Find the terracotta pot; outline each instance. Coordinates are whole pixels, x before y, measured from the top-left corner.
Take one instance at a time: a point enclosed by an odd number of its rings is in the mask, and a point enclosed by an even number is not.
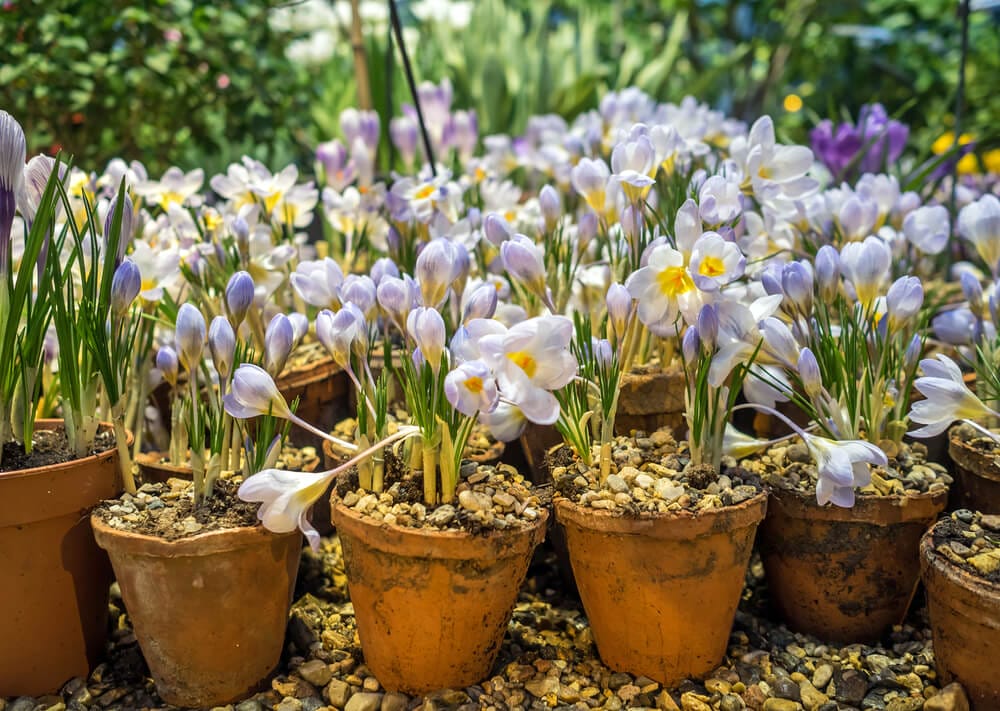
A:
[[[943,684],[957,679],[964,687],[975,711],[993,711],[1000,708],[1000,686],[994,664],[1000,657],[1000,584],[989,582],[964,570],[934,551],[933,528],[921,539],[920,548],[923,580],[926,588],[936,668]]]
[[[683,369],[675,365],[664,371],[626,373],[622,377],[618,407],[615,422],[615,432],[619,435],[629,435],[634,429],[649,433],[664,427],[670,427],[675,433],[687,428],[684,416],[687,380]]]
[[[351,410],[349,395],[354,389],[346,373],[326,355],[318,360],[306,363],[297,368],[287,369],[275,380],[279,390],[289,404],[299,397],[296,415],[323,431],[331,431],[335,423],[348,415]],[[322,439],[302,428],[293,426],[290,431],[289,439],[297,446],[310,445],[319,448]],[[319,343],[313,343],[301,348],[323,348]]]
[[[719,666],[725,654],[734,616],[742,591],[757,526],[766,513],[767,495],[763,493],[738,505],[693,514],[689,512],[625,516],[581,506],[562,497],[555,502],[556,519],[565,527],[573,570],[600,657],[611,669],[646,676],[670,688],[685,679],[703,677]]]
[[[767,516],[761,527],[759,545],[771,599],[778,613],[790,628],[834,642],[851,643],[876,641],[893,625],[903,621],[919,580],[919,540],[947,503],[947,490],[911,496],[859,496],[853,509],[817,505],[814,495],[775,488],[772,492]]]
[[[953,486],[955,490],[951,501],[956,508],[967,508],[971,510],[994,514],[1000,513],[1000,465],[997,461],[997,455],[1000,451],[986,452],[972,446],[952,432],[949,436],[948,451],[953,463],[952,472],[955,479]]]
[[[563,442],[562,436],[553,425],[539,425],[529,422],[520,437],[520,443],[524,457],[528,464],[528,476],[534,485],[544,485],[551,484],[552,480],[551,474],[545,460],[546,455],[549,450]]]
[[[57,465],[0,473],[0,588],[0,697],[38,696],[55,692],[72,677],[86,677],[103,653],[107,634],[108,596],[112,575],[107,555],[95,544],[88,513],[101,500],[121,495],[122,488],[116,447],[97,455]],[[36,430],[62,428],[62,420],[38,420]]]
[[[412,529],[376,522],[343,505],[335,496],[331,501],[333,517],[342,544],[350,596],[354,604],[357,626],[366,664],[386,690],[420,694],[442,689],[468,687],[490,676],[533,551],[544,536],[547,513],[544,509],[532,527],[476,535],[467,532]]]
[[[161,698],[169,704],[185,707],[210,707],[236,701],[257,691],[279,662],[302,546],[300,533],[273,534],[258,526],[208,532],[173,541],[108,527],[95,513],[91,518],[98,544],[108,551],[136,636]]]
[[[164,483],[171,478],[176,478],[191,481],[193,474],[190,465],[178,465],[167,462],[167,453],[154,451],[137,453],[134,458],[139,474],[140,483]]]

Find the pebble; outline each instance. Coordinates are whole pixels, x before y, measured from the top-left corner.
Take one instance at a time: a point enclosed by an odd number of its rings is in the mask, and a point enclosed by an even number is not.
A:
[[[475,512],[478,511],[487,511],[492,509],[493,505],[492,498],[487,494],[474,491],[469,488],[460,492],[458,496],[459,503],[464,509]]]
[[[607,478],[605,483],[608,489],[615,493],[626,493],[630,492],[631,488],[622,477],[615,474],[611,474]]]
[[[396,692],[391,692],[384,695],[381,702],[380,711],[406,711],[409,704],[409,698],[404,694]]]
[[[762,711],[799,711],[803,708],[801,704],[795,701],[781,698],[774,697],[766,700],[762,707]]]
[[[379,711],[382,703],[382,694],[378,693],[362,692],[351,696],[346,705],[344,711]]]
[[[332,679],[324,690],[324,696],[330,704],[339,709],[343,709],[346,705],[349,698],[352,692],[350,685],[341,679]]]
[[[941,689],[939,693],[926,701],[923,707],[924,711],[969,711],[970,707],[968,699],[963,687],[958,682],[954,682]]]
[[[298,667],[297,672],[304,679],[315,687],[324,687],[329,683],[332,677],[332,672],[327,664],[321,660],[317,659],[312,659],[304,663]]]
[[[816,668],[813,674],[812,683],[815,688],[821,690],[825,689],[827,685],[830,681],[833,675],[834,669],[830,664],[822,664]]]

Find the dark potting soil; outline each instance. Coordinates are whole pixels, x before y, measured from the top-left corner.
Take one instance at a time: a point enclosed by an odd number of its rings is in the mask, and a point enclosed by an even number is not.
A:
[[[986,515],[964,509],[960,509],[940,520],[933,529],[933,541],[936,552],[966,571],[985,581],[1000,584],[1000,515]]]
[[[110,527],[172,541],[207,532],[259,525],[257,514],[259,503],[241,501],[237,495],[240,479],[221,479],[215,483],[213,496],[201,506],[194,508],[191,482],[173,478],[164,484],[147,484],[142,486],[136,496],[126,494],[119,498],[104,502],[95,510]]]
[[[33,446],[30,454],[26,454],[22,445],[12,441],[2,444],[3,453],[0,462],[0,472],[10,472],[70,462],[78,458],[75,451],[68,441],[62,426],[52,430],[35,430],[32,440]],[[86,456],[98,454],[115,447],[115,438],[112,430],[105,430],[98,433]]]

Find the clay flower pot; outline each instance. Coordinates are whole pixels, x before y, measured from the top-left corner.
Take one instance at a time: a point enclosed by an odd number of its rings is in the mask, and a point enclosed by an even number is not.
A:
[[[190,481],[193,476],[192,467],[187,464],[178,465],[167,462],[167,453],[154,451],[137,453],[134,458],[139,474],[139,480],[143,483],[164,483],[171,478],[176,478]]]
[[[102,656],[107,633],[108,597],[112,577],[107,555],[96,546],[88,514],[103,499],[116,497],[123,492],[116,447],[99,454],[64,463],[0,474],[0,613],[0,696],[36,696],[56,692],[70,677],[87,676]],[[62,420],[36,420],[37,430],[62,429]]]
[[[933,640],[935,663],[943,684],[956,679],[964,686],[972,706],[977,711],[1000,709],[1000,690],[995,665],[1000,656],[1000,584],[989,582],[966,571],[935,551],[932,528],[920,542],[922,576],[926,589]]]
[[[681,366],[675,365],[663,371],[645,372],[641,370],[623,374],[615,423],[615,432],[619,435],[629,435],[632,430],[639,430],[649,433],[664,427],[669,427],[676,432],[685,427],[685,395],[688,381]]]
[[[342,544],[350,596],[354,604],[357,626],[366,664],[386,690],[422,694],[441,689],[469,687],[489,676],[495,661],[532,554],[544,536],[547,513],[544,509],[532,526],[479,535],[461,531],[411,529],[372,520],[343,505],[336,496],[331,501],[334,522]]]
[[[817,505],[814,495],[776,488],[772,490],[766,519],[761,527],[759,546],[773,604],[790,628],[830,641],[852,643],[878,640],[890,627],[903,621],[919,580],[919,539],[947,504],[947,490],[908,496],[859,496],[853,509]]]
[[[565,528],[572,567],[600,657],[612,669],[648,677],[670,688],[685,679],[704,677],[720,664],[725,654],[734,616],[742,591],[757,526],[766,513],[767,495],[763,493],[737,505],[695,513],[683,512],[630,517],[582,506],[561,497],[555,504],[556,518]]]
[[[213,531],[174,541],[111,528],[95,514],[91,518],[98,544],[108,551],[135,633],[161,698],[169,704],[185,707],[211,707],[239,700],[256,691],[279,663],[302,544],[300,532],[276,535],[259,526]]]
[[[958,436],[952,431],[949,435],[948,452],[954,465],[952,469],[955,480],[954,486],[957,490],[954,496],[955,508],[964,508],[985,513],[1000,513],[1000,465],[996,462],[998,451],[985,451],[975,447]]]

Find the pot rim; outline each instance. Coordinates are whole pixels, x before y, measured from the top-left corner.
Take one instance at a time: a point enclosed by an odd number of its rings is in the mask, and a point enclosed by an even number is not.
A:
[[[957,427],[952,427],[948,433],[948,453],[956,465],[967,470],[973,470],[976,475],[991,481],[1000,482],[1000,465],[997,461],[997,455],[1000,455],[1000,447],[995,446],[992,454],[974,449],[967,440],[959,438],[956,434]]]
[[[520,554],[520,549],[526,546],[532,548],[540,543],[545,534],[549,517],[548,508],[538,505],[539,517],[528,526],[504,529],[492,529],[486,533],[474,533],[464,530],[445,530],[407,527],[372,519],[344,505],[335,491],[331,496],[331,516],[336,530],[366,540],[367,545],[380,550],[400,555],[424,558],[466,560],[486,558],[505,558]]]
[[[858,496],[853,507],[843,508],[828,504],[821,506],[816,501],[814,493],[804,493],[797,490],[778,487],[772,485],[767,487],[773,505],[780,507],[786,515],[795,518],[808,518],[821,520],[886,526],[900,523],[934,519],[946,506],[949,493],[948,488],[920,493],[871,496]]]
[[[99,453],[62,462],[23,469],[0,472],[0,480],[11,480],[35,476],[41,473],[63,475],[91,462],[102,461],[117,456],[118,452],[117,444]],[[49,431],[64,426],[64,420],[57,418],[36,419],[34,425],[35,429]],[[113,429],[113,423],[101,421],[98,425],[100,430]],[[133,433],[126,431],[128,444],[133,441]]]
[[[645,535],[666,539],[682,539],[709,535],[725,530],[755,525],[764,519],[768,504],[768,492],[763,490],[753,497],[737,504],[693,512],[689,511],[646,512],[636,515],[623,514],[581,505],[560,494],[555,495],[554,504],[557,520],[573,523],[584,528],[601,530],[611,533]]]
[[[930,569],[952,583],[979,596],[988,596],[1000,599],[1000,584],[985,580],[963,569],[942,555],[938,554],[933,544],[933,531],[937,524],[934,525],[921,537],[920,548],[921,561],[925,580]]]
[[[92,512],[90,518],[96,540],[101,547],[107,550],[111,548],[132,555],[167,558],[198,557],[236,550],[255,545],[269,539],[303,535],[298,529],[288,533],[275,533],[267,530],[259,522],[253,526],[243,526],[205,532],[170,541],[156,536],[118,529],[108,525],[97,512]]]

